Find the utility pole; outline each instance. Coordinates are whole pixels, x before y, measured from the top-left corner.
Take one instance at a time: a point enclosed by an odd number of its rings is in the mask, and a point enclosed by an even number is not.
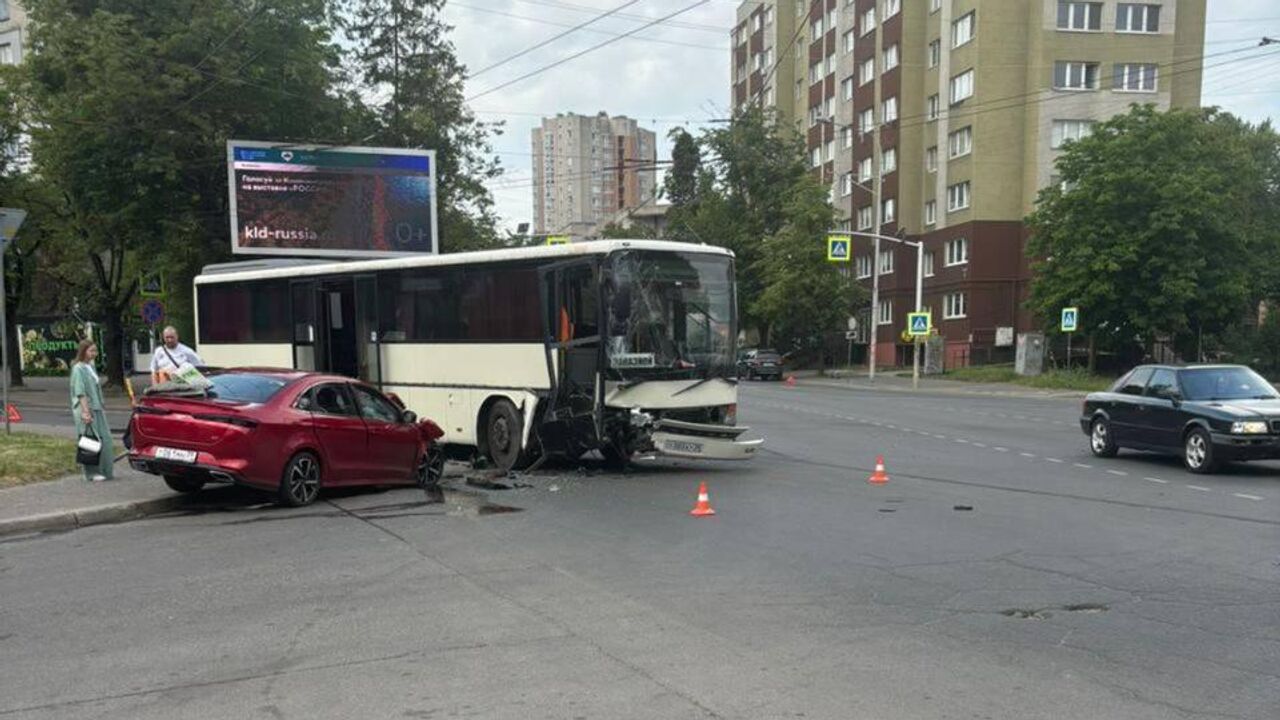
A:
[[[872,161],[874,186],[873,201],[873,231],[874,235],[872,268],[873,272],[871,307],[872,311],[870,341],[868,355],[868,380],[874,384],[876,374],[880,311],[879,304],[881,233],[882,227],[882,194],[883,176],[880,127],[884,119],[882,115],[882,102],[883,78],[882,72],[884,30],[880,29],[875,32],[873,66],[876,70],[873,88],[872,126],[873,138],[873,154]]]
[[[913,241],[897,237],[859,231],[831,231],[831,234],[845,234],[855,237],[868,237],[873,239],[878,249],[881,240],[916,248],[916,262],[917,270],[916,277],[915,304],[916,312],[923,312],[923,270],[924,244],[923,240]],[[920,367],[918,352],[914,355],[913,368],[913,389],[918,389]],[[873,268],[878,271],[878,264]],[[873,322],[879,319],[873,318]]]

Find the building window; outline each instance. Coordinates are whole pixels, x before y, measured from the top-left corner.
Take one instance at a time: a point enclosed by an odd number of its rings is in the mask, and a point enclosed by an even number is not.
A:
[[[841,87],[842,98],[846,101],[852,100],[854,92],[854,79],[850,77],[842,80]]]
[[[930,68],[936,67],[940,62],[941,54],[940,39],[936,39],[928,44],[927,59],[927,66]]]
[[[875,8],[873,7],[865,11],[861,18],[861,34],[865,35],[875,29],[876,25],[876,19]]]
[[[881,220],[882,224],[892,223],[896,221],[896,200],[893,198],[887,198],[882,203],[882,215]]]
[[[878,307],[878,325],[891,325],[893,321],[893,309],[891,300],[885,301],[882,300]]]
[[[1159,29],[1160,6],[1151,4],[1119,3],[1117,8],[1116,29],[1119,32],[1144,33],[1157,33]]]
[[[1100,64],[1095,62],[1063,61],[1057,61],[1054,68],[1054,89],[1093,90],[1099,88]]]
[[[949,134],[948,138],[949,148],[949,158],[956,158],[968,155],[972,150],[972,126],[967,126]]]
[[[809,80],[810,84],[815,84],[822,81],[824,74],[824,65],[820,60],[819,62],[812,64],[809,69]]]
[[[0,22],[4,22],[10,20],[10,11],[8,5],[8,0],[0,0]]]
[[[882,152],[881,165],[881,176],[886,175],[895,171],[897,167],[896,158],[896,148],[890,148]]]
[[[928,200],[924,206],[924,225],[932,225],[936,224],[936,214],[937,208],[935,200]],[[926,254],[925,261],[926,271],[925,276],[933,276],[933,254]]]
[[[882,114],[882,122],[887,123],[898,120],[898,101],[895,95],[883,101]]]
[[[809,126],[812,127],[818,124],[822,117],[822,110],[821,106],[812,106],[809,110]]]
[[[860,160],[858,170],[859,181],[864,183],[870,181],[872,177],[872,159],[870,157]]]
[[[821,150],[821,146],[815,146],[811,152],[811,161],[812,167],[819,167],[822,163]]]
[[[17,64],[16,54],[14,51],[14,45],[11,43],[0,44],[0,66],[15,65]]]
[[[937,146],[930,146],[925,153],[925,166],[927,172],[936,172],[938,168],[938,150]]]
[[[859,66],[859,85],[865,84],[874,80],[875,74],[874,58],[869,58]]]
[[[774,10],[773,6],[766,6],[764,10],[764,24],[767,25],[772,24],[774,19]]]
[[[972,40],[974,35],[975,12],[972,11],[952,22],[952,47],[957,48],[966,44]]]
[[[1058,7],[1057,28],[1061,30],[1091,31],[1097,31],[1101,29],[1101,17],[1103,2],[1076,2],[1064,0],[1059,0]]]
[[[884,0],[884,12],[883,17],[886,19],[893,16],[901,11],[901,0]]]
[[[824,104],[824,113],[827,118],[831,118],[835,116],[834,98],[828,97]]]
[[[879,275],[893,274],[894,270],[894,258],[895,254],[893,249],[885,249],[880,251],[878,267],[879,265]]]
[[[974,71],[970,69],[951,78],[950,85],[950,103],[954,105],[970,97],[974,94]]]
[[[932,121],[937,120],[939,114],[940,102],[939,96],[936,93],[927,98],[926,107],[926,117],[928,121]]]
[[[899,62],[899,45],[895,44],[883,50],[883,72],[888,72],[898,66]]]
[[[765,50],[764,57],[764,67],[770,67],[774,64],[773,59],[774,61],[773,48],[771,47]]]
[[[835,155],[835,144],[834,139],[827,141],[825,145],[825,158],[828,160],[833,160]]]
[[[1091,134],[1094,121],[1088,120],[1054,120],[1052,129],[1051,148],[1058,149],[1062,147],[1065,142],[1079,140]]]
[[[853,177],[851,172],[842,173],[841,182],[841,186],[842,196],[847,197],[852,195],[853,183]]]
[[[752,67],[754,71],[758,71],[762,70],[763,58],[761,54],[757,53],[752,53]]]
[[[874,110],[869,108],[859,113],[859,128],[860,132],[865,133],[871,132],[874,128],[875,123],[874,116]]]
[[[861,279],[871,277],[872,259],[870,255],[863,255],[856,257],[856,268],[857,278]]]
[[[964,181],[948,187],[948,212],[954,212],[968,208],[970,204],[970,181]]]
[[[771,85],[766,89],[765,100],[765,105],[771,107],[776,105],[776,97],[775,88]]]
[[[824,16],[820,16],[814,20],[811,25],[811,39],[816,41],[822,37],[824,33]]]
[[[859,230],[867,230],[871,228],[873,224],[873,208],[870,206],[866,206],[859,209],[858,214],[858,224]]]
[[[966,317],[967,313],[967,294],[962,292],[948,293],[944,298],[944,319],[960,319]]]
[[[841,144],[844,149],[852,148],[853,144],[853,130],[849,127],[842,127],[840,131],[841,139]]]
[[[836,64],[836,58],[835,54],[827,55],[826,62],[826,67],[825,71],[827,75],[834,73]]]
[[[855,43],[855,35],[853,29],[844,33],[842,37],[843,52],[846,54],[850,54],[854,51]]]
[[[930,0],[930,5],[929,9],[931,13],[940,10],[941,6],[942,0]]]
[[[967,245],[967,238],[957,238],[946,242],[945,248],[945,265],[949,267],[962,264],[966,264],[968,260]]]
[[[1115,64],[1114,73],[1113,89],[1118,91],[1141,92],[1155,92],[1157,88],[1157,66],[1153,64]]]

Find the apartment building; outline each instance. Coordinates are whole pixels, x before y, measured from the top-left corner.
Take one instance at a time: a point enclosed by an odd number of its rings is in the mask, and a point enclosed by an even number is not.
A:
[[[15,65],[21,62],[24,53],[26,14],[22,7],[16,2],[12,0],[0,0],[0,65]]]
[[[656,159],[656,137],[654,132],[639,127],[636,121],[623,116],[611,117],[602,112],[594,116],[563,114],[542,120],[541,126],[532,130],[534,227],[537,234],[595,235],[620,211],[637,208],[654,201],[656,190],[654,163]]]
[[[1144,2],[1030,0],[776,0],[796,14],[809,65],[804,124],[813,165],[832,179],[833,199],[856,230],[924,241],[924,303],[945,341],[947,366],[1010,356],[1015,333],[1037,328],[1023,307],[1030,279],[1023,219],[1033,207],[1038,190],[1055,181],[1054,162],[1065,142],[1087,135],[1093,123],[1125,111],[1134,102],[1162,107],[1196,107],[1200,102],[1206,0],[1148,0]],[[914,304],[916,261],[913,248],[882,241],[879,257],[872,257],[872,241],[856,240],[853,269],[869,288],[875,271],[880,278],[880,305],[859,323],[874,330],[878,363],[910,363],[910,346],[900,338]],[[835,108],[826,107],[834,87]]]

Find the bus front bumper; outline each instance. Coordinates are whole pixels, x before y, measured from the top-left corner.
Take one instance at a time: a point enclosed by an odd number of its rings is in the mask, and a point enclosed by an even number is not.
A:
[[[763,444],[763,439],[742,440],[737,438],[749,428],[738,426],[725,426],[661,420],[651,436],[654,450],[661,455],[692,459],[727,460],[740,461],[754,458]]]

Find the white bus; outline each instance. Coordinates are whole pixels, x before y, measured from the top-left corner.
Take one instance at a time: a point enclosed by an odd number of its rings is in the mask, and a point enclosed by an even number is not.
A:
[[[356,377],[376,385],[445,429],[444,443],[453,458],[481,456],[502,470],[523,467],[540,455],[576,458],[594,449],[615,463],[648,452],[691,458],[731,460],[752,458],[763,441],[740,439],[746,429],[736,425],[737,384],[735,362],[737,319],[733,253],[713,246],[642,240],[612,240],[553,246],[343,262],[267,261],[208,266],[195,281],[198,351],[210,366],[290,367]]]

